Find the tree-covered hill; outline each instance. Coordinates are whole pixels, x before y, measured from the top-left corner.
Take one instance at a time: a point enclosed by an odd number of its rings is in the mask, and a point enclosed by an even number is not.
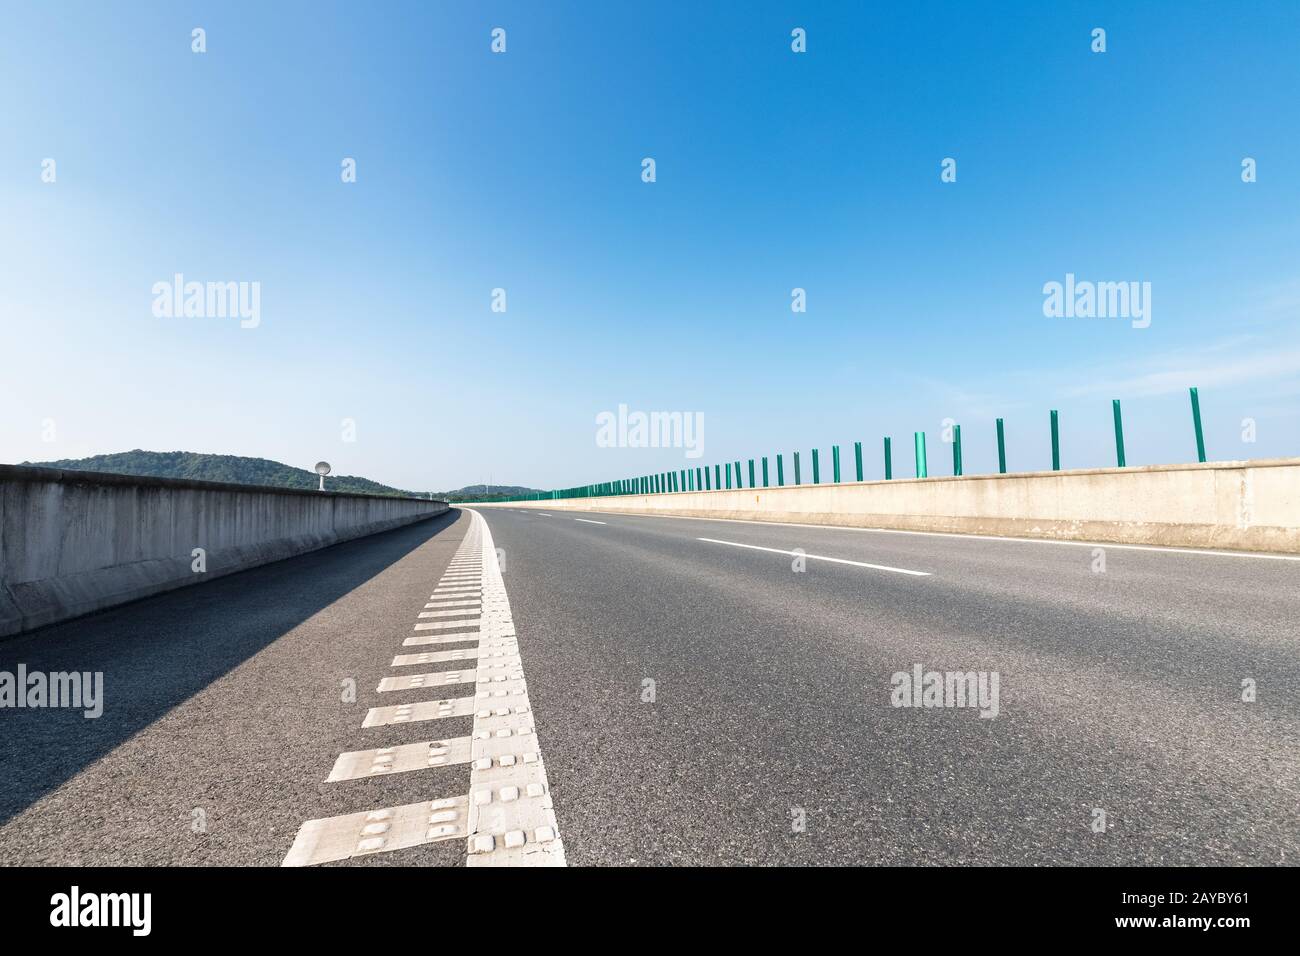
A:
[[[153,477],[163,477],[292,488],[314,489],[318,487],[318,477],[313,470],[298,468],[263,458],[184,452],[154,452],[137,449],[126,452],[44,462],[23,462],[31,466]],[[415,495],[426,497],[431,493],[400,490],[362,477],[333,475],[325,480],[329,491],[389,495]],[[433,492],[434,497],[453,501],[525,494],[533,490],[517,486],[492,486],[490,496],[482,484],[448,492]]]

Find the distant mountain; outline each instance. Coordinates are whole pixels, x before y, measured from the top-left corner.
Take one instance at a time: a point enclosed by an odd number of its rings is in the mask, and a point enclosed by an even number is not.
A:
[[[79,470],[151,477],[165,477],[289,488],[316,489],[319,479],[315,472],[262,458],[183,452],[154,452],[137,449],[127,452],[45,462],[23,462],[28,465],[69,470]],[[362,477],[333,475],[326,478],[326,487],[331,491],[382,495],[427,497],[430,493],[401,490]],[[483,484],[447,492],[433,492],[433,497],[451,501],[474,500],[525,494],[534,490],[515,486],[491,486],[491,495],[486,495]]]
[[[486,485],[480,484],[465,487],[452,492],[446,492],[445,496],[456,496],[456,500],[490,500],[499,498],[518,497],[536,492],[540,490],[521,486],[497,485],[498,484]]]

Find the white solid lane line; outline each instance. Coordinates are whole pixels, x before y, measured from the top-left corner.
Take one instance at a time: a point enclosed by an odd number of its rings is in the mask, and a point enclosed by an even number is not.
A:
[[[698,541],[706,542],[790,556],[803,557],[807,559],[867,568],[919,577],[930,576],[930,572],[918,571],[845,559],[818,555],[783,549],[773,548],[700,537]]]
[[[589,519],[575,518],[572,520],[588,523],[603,525],[607,524],[606,522],[593,520]]]
[[[467,866],[564,866],[565,860],[521,662],[513,643],[515,630],[508,597],[489,526],[479,511],[471,511],[482,544],[485,599],[483,622],[484,641],[510,638],[489,655],[493,663],[480,660],[479,697],[481,709],[476,711],[472,730],[473,758],[471,763]]]

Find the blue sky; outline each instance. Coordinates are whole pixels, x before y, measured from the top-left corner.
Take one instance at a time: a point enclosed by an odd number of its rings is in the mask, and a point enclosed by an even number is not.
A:
[[[405,4],[8,4],[0,37],[0,341],[0,461],[44,460],[142,448],[263,456],[305,467],[325,457],[337,470],[413,489],[446,489],[486,479],[551,488],[717,461],[864,441],[869,475],[879,475],[881,435],[894,436],[896,474],[910,474],[911,432],[928,431],[932,474],[950,470],[941,421],[961,422],[967,472],[995,469],[994,418],[1005,417],[1012,470],[1049,466],[1048,409],[1060,408],[1066,468],[1113,464],[1110,399],[1123,400],[1129,465],[1195,459],[1185,386],[1200,386],[1211,459],[1258,458],[1300,454],[1300,125],[1300,3],[1268,4],[419,3]],[[595,416],[622,403],[633,409],[698,412],[705,418],[703,459],[687,461],[681,449],[598,448]],[[178,272],[195,281],[259,281],[262,322],[153,316],[151,287]],[[1065,278],[1152,283],[1151,323],[1043,316],[1043,286]],[[357,183],[340,182],[342,158],[357,159]],[[807,289],[807,313],[791,313],[792,288]],[[939,181],[943,158],[957,159],[957,182]],[[507,52],[490,52],[492,28],[507,30]],[[1257,160],[1258,182],[1241,182],[1242,158]],[[191,52],[192,28],[207,30],[207,53]],[[806,29],[808,53],[790,51],[793,28]],[[1106,29],[1106,53],[1090,51],[1092,28]],[[506,289],[507,312],[490,311],[492,289]],[[657,182],[641,182],[642,158],[655,158]],[[41,182],[43,159],[56,159],[57,181]],[[1256,422],[1256,442],[1241,441],[1245,418]]]

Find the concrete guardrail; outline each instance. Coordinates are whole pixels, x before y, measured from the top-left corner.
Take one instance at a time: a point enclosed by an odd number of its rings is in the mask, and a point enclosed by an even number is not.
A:
[[[598,511],[1105,542],[1166,546],[1300,553],[1300,458],[913,479],[580,498],[564,498],[472,505],[553,511]]]
[[[447,502],[423,499],[335,493],[223,483],[0,465],[0,636],[6,636],[165,591],[203,581],[445,513]]]

